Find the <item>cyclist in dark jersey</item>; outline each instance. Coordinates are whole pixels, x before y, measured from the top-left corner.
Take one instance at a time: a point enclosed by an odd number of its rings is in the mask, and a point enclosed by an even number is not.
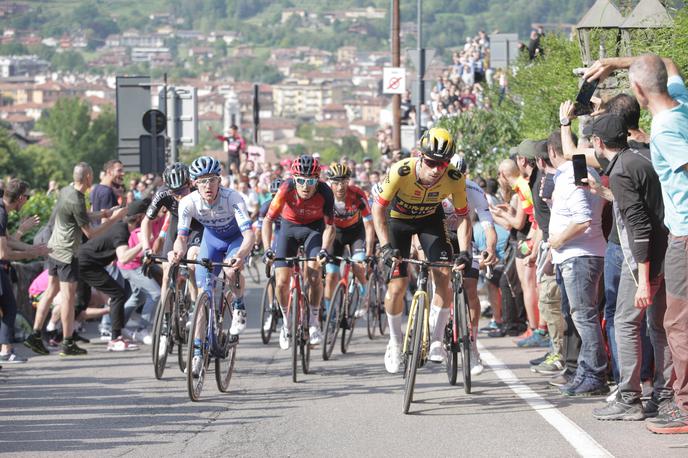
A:
[[[274,196],[278,191],[283,181],[281,178],[277,178],[271,182],[269,190],[273,197],[272,197],[261,205],[257,222],[257,228],[260,234],[262,231],[262,227],[266,216],[268,212]],[[278,216],[273,222],[273,239],[272,243],[270,247],[274,250],[274,242],[278,237],[279,232],[281,225],[281,218]]]
[[[321,263],[328,259],[334,238],[334,199],[333,192],[327,184],[319,180],[320,168],[319,161],[311,156],[304,155],[296,159],[292,164],[291,169],[293,177],[283,183],[274,197],[264,221],[262,232],[263,246],[270,246],[273,231],[272,224],[281,214],[282,222],[280,232],[275,244],[275,250],[267,249],[265,255],[266,260],[276,257],[291,257],[296,255],[299,246],[304,245],[306,257],[317,258],[322,262],[314,261],[308,262],[307,279],[310,286],[309,299],[311,315],[309,333],[311,345],[319,344],[322,338],[319,326],[319,310],[322,293],[321,274]],[[286,309],[288,301],[291,266],[284,262],[277,261],[275,265],[276,288],[284,317],[284,325],[280,335],[280,347],[285,350],[289,348],[289,319]]]
[[[155,193],[143,219],[141,226],[141,235],[140,240],[144,253],[149,253],[151,249],[150,242],[152,231],[152,221],[156,219],[161,208],[165,207],[169,213],[170,217],[162,252],[164,257],[171,251],[177,234],[178,210],[179,201],[186,195],[190,193],[191,189],[189,170],[187,165],[177,162],[167,167],[163,174],[164,186]],[[193,219],[189,239],[189,249],[186,256],[194,260],[198,252],[203,233],[203,226]],[[165,297],[167,287],[169,267],[169,263],[163,263],[163,279],[161,289],[161,298]],[[189,284],[192,301],[196,299],[196,284],[193,277],[193,266],[189,266],[191,278]]]

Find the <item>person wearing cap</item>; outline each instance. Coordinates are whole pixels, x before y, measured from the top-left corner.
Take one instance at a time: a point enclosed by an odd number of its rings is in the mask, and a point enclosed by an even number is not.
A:
[[[592,143],[597,153],[610,161],[606,170],[614,200],[613,206],[625,261],[622,267],[614,320],[620,378],[618,395],[607,406],[593,411],[595,418],[603,420],[641,420],[648,416],[656,416],[660,405],[671,400],[673,393],[670,383],[672,368],[671,357],[663,324],[666,302],[663,267],[668,235],[663,223],[664,215],[660,181],[653,167],[649,156],[629,147],[627,140],[628,132],[622,117],[612,114],[604,114],[594,119],[592,125]],[[644,408],[641,402],[641,324],[645,315],[654,353],[653,395]],[[589,179],[592,188],[597,185]]]
[[[104,269],[115,260],[122,264],[126,264],[142,253],[141,241],[130,248],[129,239],[132,231],[139,227],[148,207],[148,201],[135,201],[128,205],[125,219],[115,223],[101,235],[90,240],[80,247],[78,253],[79,275],[80,281],[77,293],[77,304],[89,304],[92,287],[109,296],[110,300],[112,327],[111,339],[107,347],[107,351],[124,351],[137,350],[138,346],[123,337],[122,333],[125,323],[125,303],[131,296],[131,291],[120,284]]]

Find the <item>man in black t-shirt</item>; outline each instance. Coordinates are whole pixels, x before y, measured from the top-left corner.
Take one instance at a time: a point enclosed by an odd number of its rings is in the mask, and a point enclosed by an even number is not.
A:
[[[126,289],[108,274],[105,268],[115,260],[123,264],[129,262],[141,252],[141,243],[129,248],[129,239],[131,231],[140,225],[147,208],[147,201],[135,201],[128,205],[126,218],[114,224],[102,235],[90,240],[79,248],[78,257],[79,275],[80,281],[78,295],[78,304],[89,304],[92,287],[110,296],[111,317],[112,323],[112,335],[108,347],[108,351],[124,351],[137,350],[138,347],[122,337],[122,329],[124,325],[124,305],[129,295]]]
[[[122,162],[118,160],[110,160],[103,165],[103,176],[99,184],[95,185],[92,189],[90,195],[90,199],[92,211],[96,212],[105,210],[106,211],[118,205],[118,198],[113,188],[123,186],[124,171]],[[103,223],[106,218],[107,215],[103,215]],[[96,225],[101,224],[98,221]]]

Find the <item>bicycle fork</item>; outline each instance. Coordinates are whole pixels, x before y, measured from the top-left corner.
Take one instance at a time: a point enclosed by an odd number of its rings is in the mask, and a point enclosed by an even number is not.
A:
[[[421,351],[421,364],[426,360],[429,349],[429,332],[429,308],[427,292],[421,291],[416,291],[413,297],[408,319],[402,352],[402,355],[406,355],[411,342],[410,338],[412,329],[414,328],[415,324],[416,311],[422,295],[424,299],[423,304],[423,313],[422,317],[423,321],[423,329]]]

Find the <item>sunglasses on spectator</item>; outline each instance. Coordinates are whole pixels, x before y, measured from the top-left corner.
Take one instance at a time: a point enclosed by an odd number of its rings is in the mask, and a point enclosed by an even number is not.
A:
[[[318,179],[316,178],[296,177],[294,179],[296,184],[302,186],[313,186],[317,183]]]
[[[423,160],[424,164],[430,168],[436,168],[443,169],[448,167],[448,162],[432,160],[433,159],[423,158]]]
[[[210,177],[196,180],[196,184],[199,186],[208,186],[212,184],[216,183],[220,181],[220,177],[216,176],[212,176],[214,177]]]

